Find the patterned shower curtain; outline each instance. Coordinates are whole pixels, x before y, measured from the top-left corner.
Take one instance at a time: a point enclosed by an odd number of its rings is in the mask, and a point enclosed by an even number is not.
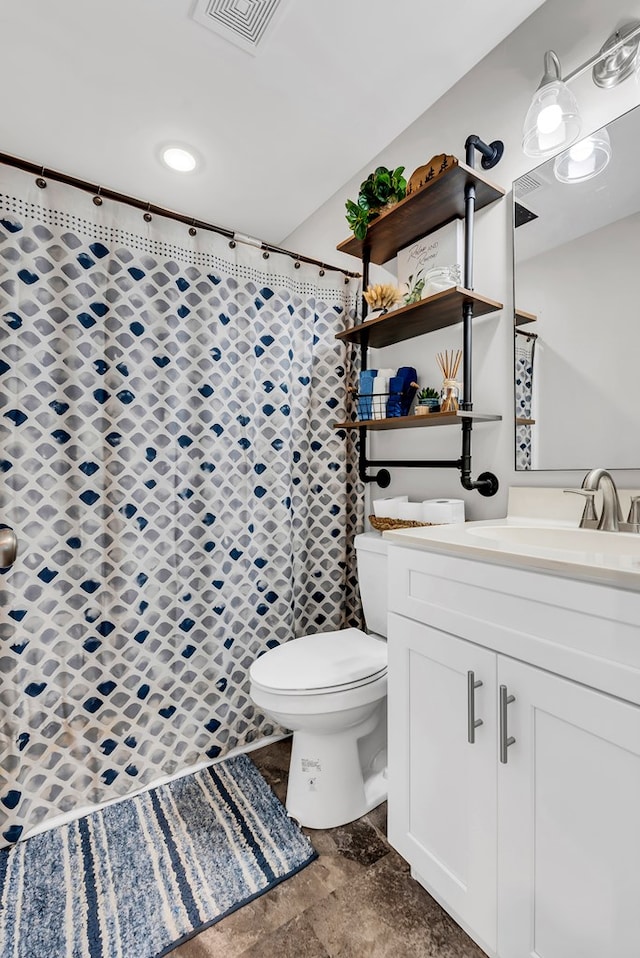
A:
[[[362,522],[362,498],[350,436],[331,427],[345,417],[346,385],[353,376],[349,355],[333,335],[355,319],[357,281],[271,254],[200,231],[192,237],[185,225],[156,217],[146,224],[140,211],[106,201],[98,208],[88,195],[53,182],[41,191],[28,174],[3,168],[0,202],[0,521],[16,529],[20,546],[17,563],[0,577],[0,845],[14,842],[40,822],[128,793],[273,732],[272,724],[253,706],[248,693],[248,668],[260,652],[308,631],[327,631],[359,622],[352,539]]]
[[[527,423],[518,423],[517,419],[530,419],[532,415],[534,359],[536,338],[529,334],[516,330],[515,335],[515,387],[516,449],[515,466],[516,470],[531,470],[533,458],[532,425]]]

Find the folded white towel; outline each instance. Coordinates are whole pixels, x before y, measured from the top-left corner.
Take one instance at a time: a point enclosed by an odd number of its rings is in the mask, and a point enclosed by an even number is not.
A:
[[[393,368],[381,368],[373,381],[372,415],[372,419],[381,419],[386,418],[386,404],[389,390],[389,379],[397,373]]]

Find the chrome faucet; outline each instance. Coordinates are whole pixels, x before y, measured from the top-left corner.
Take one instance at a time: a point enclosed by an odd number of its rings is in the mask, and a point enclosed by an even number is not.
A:
[[[620,530],[620,525],[623,519],[618,493],[614,481],[609,472],[601,468],[596,468],[587,473],[582,482],[582,488],[585,492],[594,494],[602,488],[603,498],[602,512],[597,525],[599,530],[616,532]],[[589,496],[591,502],[593,497]]]
[[[608,471],[602,468],[596,468],[587,473],[583,480],[581,489],[565,489],[564,492],[577,494],[585,497],[585,505],[579,525],[580,529],[596,529],[604,531],[640,533],[640,496],[632,496],[630,500],[630,509],[626,523],[623,519],[617,488],[612,477]],[[597,493],[601,488],[603,499],[602,512],[599,519],[595,507],[595,498]]]

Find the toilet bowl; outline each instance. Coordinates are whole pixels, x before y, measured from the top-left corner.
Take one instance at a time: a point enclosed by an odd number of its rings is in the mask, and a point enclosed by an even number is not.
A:
[[[303,825],[314,828],[336,827],[359,818],[386,799],[386,703],[387,681],[386,618],[386,544],[376,532],[356,536],[360,588],[367,624],[378,627],[379,633],[367,633],[355,628],[303,636],[262,654],[250,667],[250,693],[254,703],[284,727],[294,731],[286,803],[289,814]]]

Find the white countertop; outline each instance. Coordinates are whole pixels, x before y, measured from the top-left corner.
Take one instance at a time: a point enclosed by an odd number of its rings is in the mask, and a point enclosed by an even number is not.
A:
[[[501,519],[404,529],[385,532],[382,536],[391,543],[473,560],[599,583],[640,592],[640,533],[614,533],[578,529],[576,521],[516,516]]]

